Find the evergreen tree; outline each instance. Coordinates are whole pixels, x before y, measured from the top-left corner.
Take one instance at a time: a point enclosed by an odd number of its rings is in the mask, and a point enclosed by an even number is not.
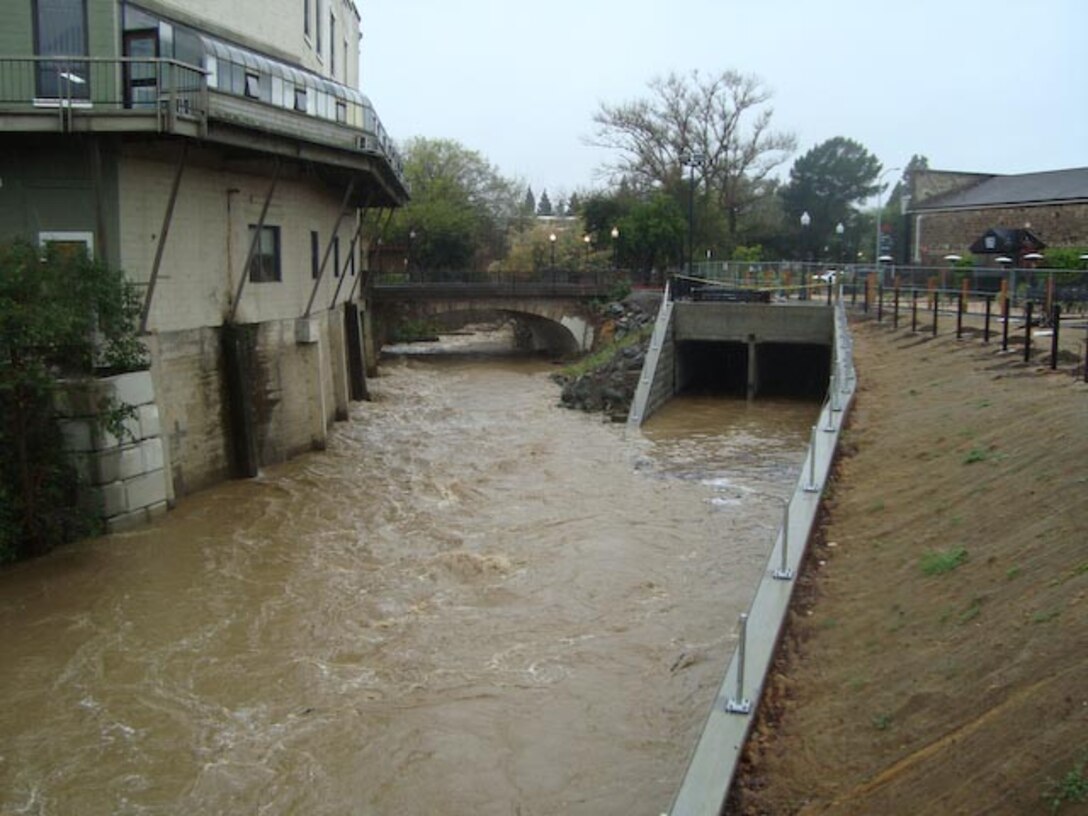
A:
[[[552,204],[550,200],[546,189],[544,189],[541,194],[537,207],[537,215],[544,216],[551,216],[554,214]]]
[[[532,214],[536,212],[537,206],[536,200],[530,184],[527,189],[523,206],[525,213]]]

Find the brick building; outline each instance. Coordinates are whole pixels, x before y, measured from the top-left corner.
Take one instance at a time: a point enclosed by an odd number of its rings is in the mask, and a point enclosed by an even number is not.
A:
[[[948,253],[966,256],[972,243],[990,229],[1028,230],[1048,247],[1088,247],[1088,167],[1064,170],[1013,175],[998,175],[925,170],[913,174],[910,202],[906,214],[910,239],[909,262],[937,266]]]

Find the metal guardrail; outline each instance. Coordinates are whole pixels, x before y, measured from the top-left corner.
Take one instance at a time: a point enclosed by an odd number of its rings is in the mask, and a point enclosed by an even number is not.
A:
[[[178,118],[203,122],[208,114],[208,93],[204,70],[173,59],[156,58],[44,57],[2,57],[0,61],[0,114],[56,116],[63,130],[69,129],[74,117],[85,115],[110,115],[155,118],[159,130],[170,131]]]

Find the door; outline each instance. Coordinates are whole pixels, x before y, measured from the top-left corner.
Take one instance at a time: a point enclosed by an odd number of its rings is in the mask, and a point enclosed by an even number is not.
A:
[[[124,67],[125,105],[128,108],[141,108],[153,106],[156,102],[158,95],[158,63],[155,61],[159,55],[159,40],[157,30],[153,29],[124,32],[124,53],[126,60]]]

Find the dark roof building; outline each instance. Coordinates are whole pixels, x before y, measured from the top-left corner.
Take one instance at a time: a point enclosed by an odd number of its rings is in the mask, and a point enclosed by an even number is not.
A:
[[[1088,167],[1063,170],[1011,175],[997,175],[925,170],[916,173],[912,179],[911,201],[906,213],[911,237],[910,262],[925,264],[935,263],[950,253],[976,252],[975,247],[988,248],[977,243],[986,234],[1009,239],[999,241],[1014,259],[1045,247],[1088,247]],[[1032,237],[1026,243],[1020,239],[1025,231]]]

